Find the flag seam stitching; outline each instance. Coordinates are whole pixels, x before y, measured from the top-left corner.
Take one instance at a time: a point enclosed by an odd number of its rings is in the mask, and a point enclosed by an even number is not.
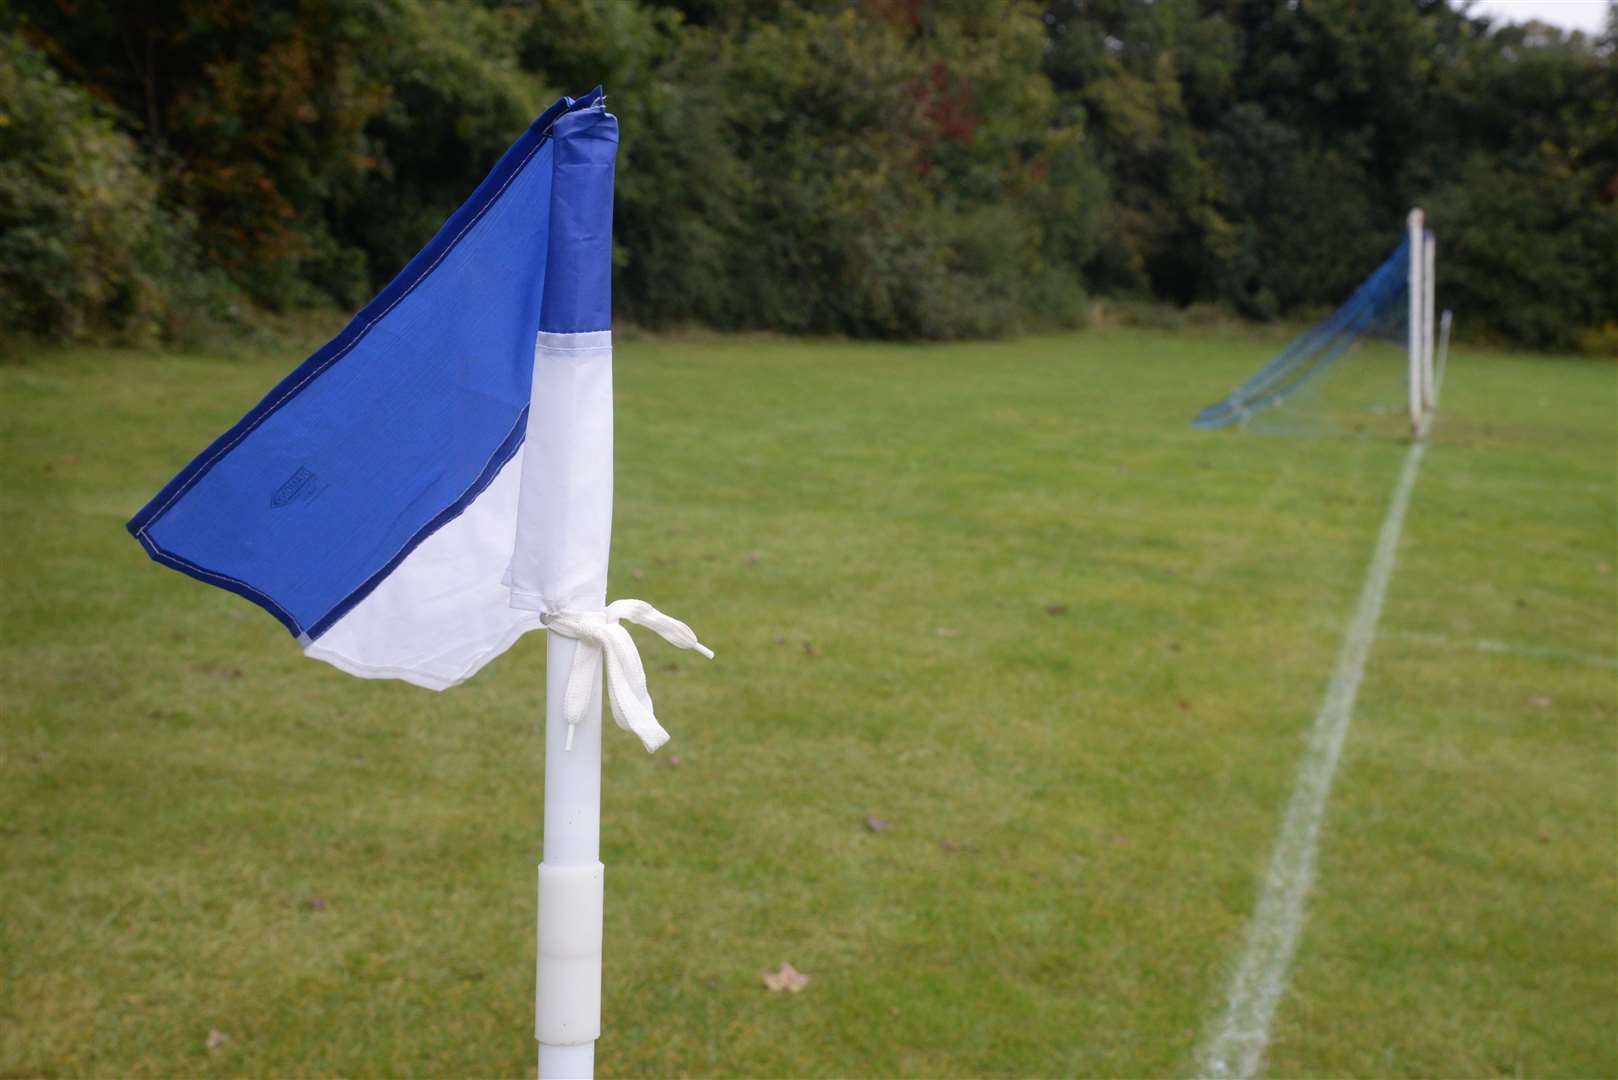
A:
[[[311,640],[317,639],[370,594],[408,555],[433,534],[463,514],[472,500],[468,497],[478,495],[491,483],[500,468],[491,468],[497,458],[502,467],[514,454],[523,441],[522,437],[512,438],[525,430],[529,409],[525,406],[473,482],[433,520],[427,523],[394,552],[378,571],[340,601],[310,627],[308,632]]]

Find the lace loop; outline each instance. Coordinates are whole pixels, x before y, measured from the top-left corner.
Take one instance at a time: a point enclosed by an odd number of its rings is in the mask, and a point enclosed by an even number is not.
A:
[[[689,626],[638,599],[616,600],[600,612],[561,611],[543,614],[541,620],[548,630],[579,642],[568,677],[563,702],[563,716],[568,726],[565,748],[571,750],[576,726],[585,719],[602,666],[605,662],[607,697],[617,725],[639,736],[648,751],[655,751],[670,738],[655,716],[642,662],[634,642],[622,622],[633,622],[652,630],[675,647],[695,651],[712,660],[714,653],[701,644]]]

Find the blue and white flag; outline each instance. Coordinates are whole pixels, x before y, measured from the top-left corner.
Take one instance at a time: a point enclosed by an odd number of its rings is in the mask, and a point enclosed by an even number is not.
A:
[[[620,619],[647,624],[675,644],[709,654],[685,626],[639,601],[605,602],[612,513],[611,225],[618,128],[598,88],[580,99],[564,98],[542,114],[408,266],[340,332],[187,466],[127,526],[154,560],[254,601],[281,621],[308,654],[358,676],[400,679],[439,691],[465,680],[531,629],[543,626],[581,641],[570,690],[569,724],[580,722],[589,699],[588,680],[606,659],[614,717],[653,749],[668,737],[652,714],[639,659]]]

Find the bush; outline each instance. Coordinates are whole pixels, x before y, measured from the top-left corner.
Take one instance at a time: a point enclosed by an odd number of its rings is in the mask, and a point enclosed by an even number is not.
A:
[[[64,83],[42,55],[15,34],[0,39],[0,323],[13,332],[61,338],[107,335],[130,340],[175,336],[228,294],[220,277],[197,272],[192,225],[184,215],[166,213],[159,205],[156,186],[133,140],[116,129],[103,110],[83,89]]]
[[[1549,157],[1503,168],[1500,161],[1479,156],[1470,161],[1456,182],[1431,200],[1430,215],[1439,236],[1438,303],[1456,310],[1459,317],[1508,340],[1540,349],[1572,349],[1599,343],[1602,335],[1586,330],[1618,322],[1618,204],[1599,202],[1592,181],[1578,182],[1567,165]]]
[[[849,10],[826,14],[789,8],[744,30],[684,28],[663,67],[653,108],[626,114],[618,209],[619,305],[631,318],[648,325],[695,321],[721,327],[903,338],[987,336],[1034,324],[1077,323],[1086,307],[1079,270],[1094,244],[1095,210],[1084,201],[1105,191],[1077,127],[1057,121],[1055,97],[1039,69],[1044,33],[1029,10],[989,5],[979,14],[935,12],[925,30],[901,11],[893,19]]]

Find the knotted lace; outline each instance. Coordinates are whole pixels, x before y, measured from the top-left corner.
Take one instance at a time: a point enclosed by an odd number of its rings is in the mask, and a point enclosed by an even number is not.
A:
[[[638,599],[621,599],[610,604],[601,612],[562,611],[543,614],[541,621],[549,631],[579,641],[563,698],[563,716],[567,724],[566,749],[571,750],[576,726],[585,719],[605,659],[607,695],[615,721],[622,728],[639,736],[648,751],[655,751],[670,738],[656,718],[647,686],[644,668],[634,641],[621,622],[629,621],[651,629],[676,647],[695,651],[712,660],[714,653],[700,643],[690,627]]]

